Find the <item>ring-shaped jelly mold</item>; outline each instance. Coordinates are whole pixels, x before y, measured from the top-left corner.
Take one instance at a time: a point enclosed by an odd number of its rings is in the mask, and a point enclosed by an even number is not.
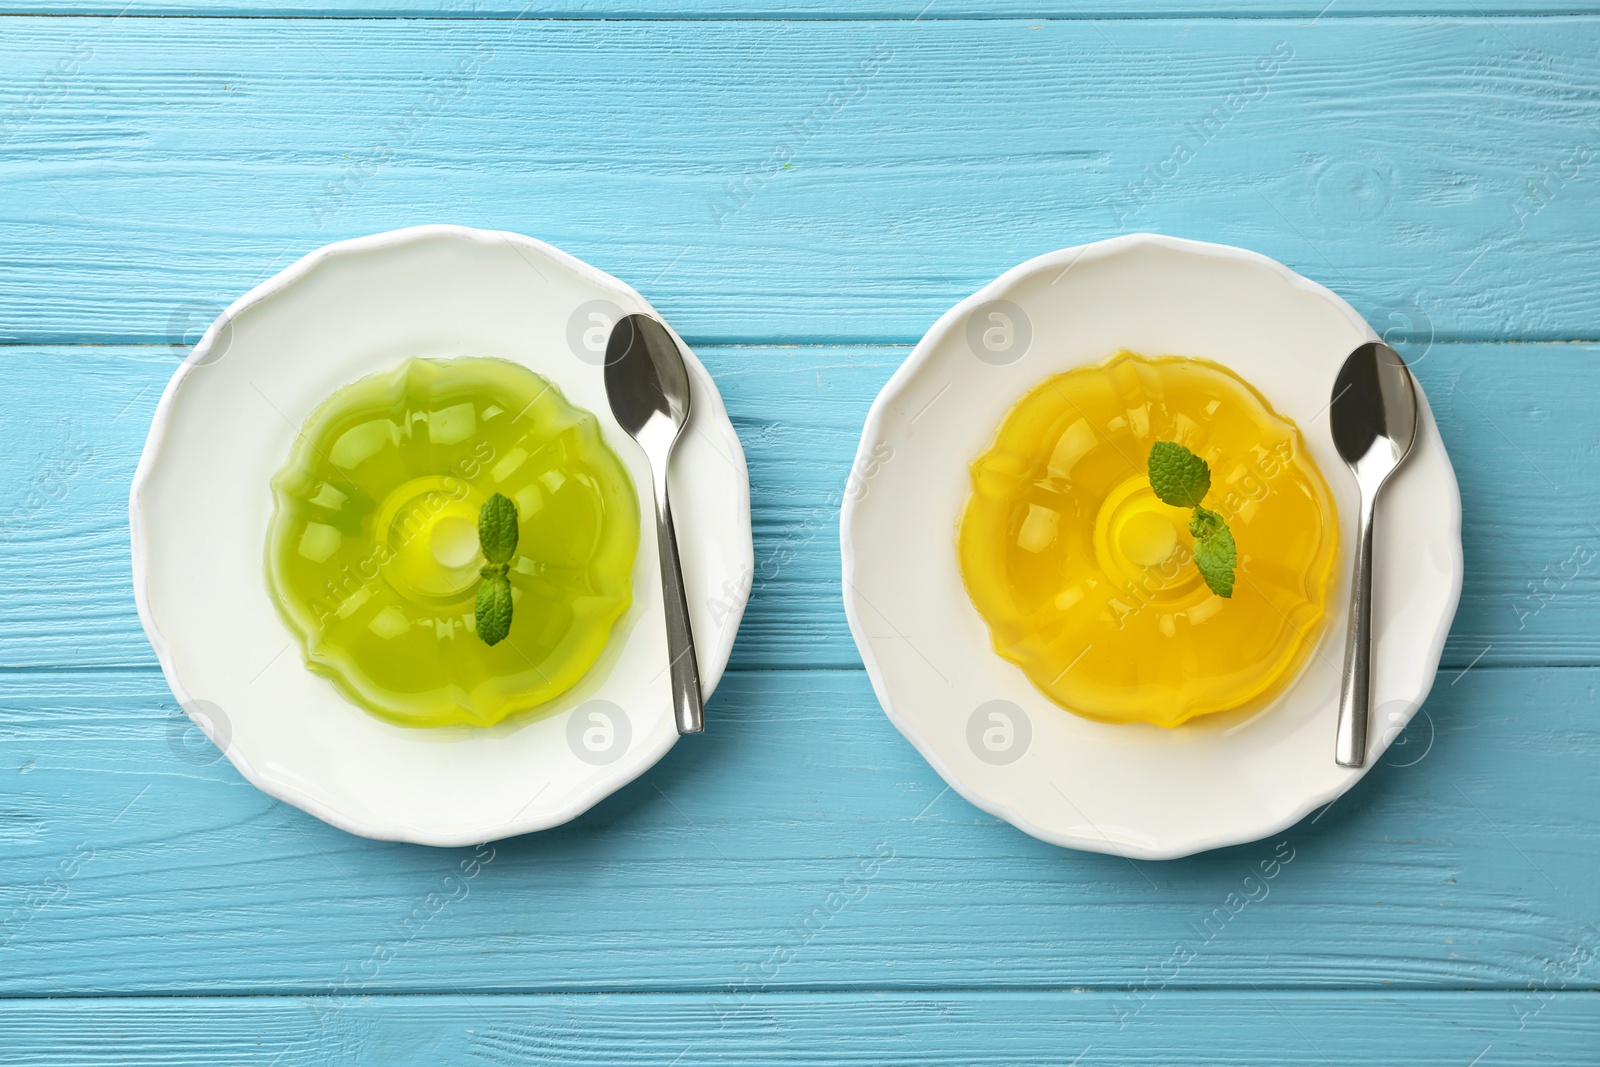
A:
[[[1264,708],[1297,676],[1316,644],[1326,613],[1338,538],[1334,499],[1293,423],[1276,413],[1262,396],[1230,370],[1209,361],[1172,356],[1150,358],[1123,351],[1105,363],[1057,374],[1036,386],[1005,416],[990,447],[970,465],[973,491],[960,522],[959,563],[969,596],[990,630],[993,647],[1061,707],[1094,720],[1176,726],[1199,715]],[[1214,596],[1193,564],[1188,510],[1161,503],[1148,484],[1149,447],[1158,440],[1176,441],[1207,460],[1213,479],[1204,506],[1223,515],[1237,543],[1238,565],[1232,598]]]
[[[414,358],[337,390],[308,417],[285,465],[272,480],[275,508],[267,540],[268,589],[311,670],[330,679],[351,701],[386,719],[414,726],[491,725],[514,713],[543,705],[571,688],[595,663],[631,599],[631,574],[639,540],[639,503],[626,467],[603,440],[595,416],[567,402],[556,386],[518,364],[496,359],[466,357],[444,360]],[[514,615],[507,638],[491,647],[476,636],[474,613],[481,557],[477,529],[479,508],[495,492],[509,497],[518,507],[519,543],[509,572]]]

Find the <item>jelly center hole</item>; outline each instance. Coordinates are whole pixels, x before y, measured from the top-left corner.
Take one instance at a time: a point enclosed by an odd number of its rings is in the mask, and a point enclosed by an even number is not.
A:
[[[432,557],[442,567],[451,570],[467,566],[474,560],[479,550],[478,532],[475,525],[461,517],[446,515],[433,524],[429,537],[429,546]]]
[[[1151,567],[1166,561],[1177,547],[1178,541],[1177,531],[1171,521],[1163,515],[1152,511],[1138,511],[1127,519],[1120,529],[1118,538],[1120,550],[1129,560],[1140,566]]]

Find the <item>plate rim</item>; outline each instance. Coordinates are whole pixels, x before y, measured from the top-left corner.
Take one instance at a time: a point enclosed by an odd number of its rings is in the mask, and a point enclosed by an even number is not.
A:
[[[840,517],[841,593],[848,625],[877,699],[887,718],[944,781],[967,801],[1038,839],[1062,847],[1135,859],[1175,859],[1276,835],[1347,792],[1380,761],[1390,742],[1386,740],[1361,768],[1354,768],[1333,788],[1308,794],[1285,817],[1267,819],[1246,833],[1215,833],[1164,846],[1054,832],[1039,825],[1012,806],[993,799],[962,779],[897,709],[891,699],[887,678],[862,620],[853,593],[859,563],[852,536],[862,495],[845,494]],[[1020,280],[1047,268],[1070,268],[1086,257],[1100,258],[1145,246],[1196,256],[1238,261],[1264,267],[1292,287],[1322,299],[1375,341],[1382,339],[1365,319],[1340,295],[1262,253],[1236,246],[1139,231],[1043,253],[1015,265],[948,309],[936,320],[881,389],[865,419],[852,470],[864,470],[891,406],[948,337],[962,327],[971,311],[1002,294]],[[1462,512],[1458,479],[1445,451],[1450,509],[1448,528],[1451,586],[1446,610],[1422,647],[1435,666],[1420,692],[1400,696],[1410,707],[1403,728],[1421,707],[1436,681],[1437,665],[1458,608],[1464,580],[1464,558],[1461,540]],[[1419,401],[1432,412],[1419,387]]]
[[[551,244],[520,233],[433,222],[335,241],[315,248],[238,297],[216,317],[173,372],[156,407],[128,492],[133,595],[141,624],[179,707],[252,786],[269,796],[292,805],[345,832],[373,840],[396,841],[439,847],[463,847],[549,829],[570,822],[656,765],[680,738],[674,729],[630,763],[618,760],[618,770],[588,789],[575,791],[564,805],[549,815],[527,817],[469,831],[434,832],[400,822],[372,824],[347,816],[301,790],[254,767],[228,735],[219,744],[215,724],[189,710],[198,703],[179,677],[170,643],[156,621],[150,602],[148,563],[150,547],[142,530],[142,492],[164,454],[173,406],[186,378],[202,365],[223,332],[240,313],[304,280],[316,267],[336,257],[367,254],[443,236],[480,244],[521,246],[549,258],[583,280],[648,310],[668,329],[686,356],[710,381],[716,430],[729,448],[737,476],[738,523],[742,528],[743,573],[753,577],[754,559],[748,462],[714,379],[701,360],[650,302],[628,284]],[[701,670],[706,701],[724,676],[749,598],[748,584],[743,595],[734,598],[728,621],[715,636],[710,659],[716,670]]]

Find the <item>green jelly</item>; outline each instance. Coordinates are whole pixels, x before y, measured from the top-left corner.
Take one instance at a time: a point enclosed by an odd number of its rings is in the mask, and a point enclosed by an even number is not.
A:
[[[372,375],[334,392],[307,420],[286,464],[272,480],[275,508],[267,540],[267,582],[280,614],[300,642],[309,669],[332,680],[350,700],[384,718],[410,726],[489,725],[567,692],[592,667],[631,600],[631,574],[640,534],[637,496],[625,467],[603,440],[593,414],[569,404],[553,384],[513,362],[485,358],[411,359],[390,371]],[[480,507],[496,491],[517,504],[519,540],[510,568],[514,615],[508,638],[491,647],[477,637],[473,613],[482,557],[476,528]]]

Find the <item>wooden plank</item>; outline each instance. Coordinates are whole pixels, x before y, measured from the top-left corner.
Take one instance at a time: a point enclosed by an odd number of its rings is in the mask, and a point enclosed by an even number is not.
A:
[[[1408,347],[1458,471],[1464,502],[1465,589],[1445,665],[1600,665],[1600,635],[1592,624],[1600,602],[1600,491],[1590,473],[1594,458],[1582,435],[1597,424],[1591,398],[1600,392],[1600,345],[1440,344]],[[114,667],[153,664],[130,595],[125,494],[157,399],[179,357],[164,348],[22,347],[0,348],[0,453],[11,457],[0,478],[0,668]],[[855,667],[860,661],[845,625],[839,591],[837,510],[866,411],[878,390],[907,354],[904,348],[702,348],[701,353],[718,380],[750,461],[757,584],[734,653],[734,667]],[[40,625],[40,618],[72,620],[72,626]],[[70,371],[71,391],[59,386]]]
[[[1183,988],[1459,988],[1523,990],[1579,959],[1582,988],[1600,986],[1593,843],[1600,831],[1600,670],[1477,669],[1442,680],[1405,744],[1330,810],[1270,839],[1176,862],[1135,862],[1049,847],[970,807],[942,783],[882,714],[862,672],[731,672],[709,707],[707,734],[680,744],[658,767],[569,826],[480,849],[441,850],[360,840],[263,797],[189,732],[156,671],[0,674],[0,996],[621,991],[1086,988],[1123,992],[1130,1013],[1153,991]]]
[[[1341,291],[1372,318],[1435,338],[1594,340],[1600,272],[1587,268],[1600,237],[1600,184],[1593,181],[1600,19],[1260,19],[586,22],[579,21],[8,18],[1,81],[0,340],[157,342],[303,253],[329,240],[438,219],[522,231],[551,241],[640,287],[693,342],[912,341],[953,301],[1030,255],[1128,230],[1162,231],[1254,247]]]
[[[1487,17],[1596,13],[1600,7],[1594,0],[1411,0],[1389,3],[1371,0],[1230,0],[1224,8],[1191,0],[986,0],[883,0],[852,4],[839,0],[480,0],[135,0],[127,5],[111,0],[3,0],[0,15],[50,15],[260,17],[519,19],[532,21],[555,19],[792,19],[821,20],[914,19],[925,22],[958,19],[1082,19],[1268,17],[1332,19],[1354,17],[1434,16]]]
[[[0,1002],[0,1065],[203,1067],[247,1062],[289,1067],[332,1063],[394,1067],[471,1063],[487,1065],[669,1063],[682,1067],[735,1063],[749,1065],[918,1063],[986,1067],[1180,1063],[1194,1067],[1266,1067],[1291,1062],[1409,1064],[1418,1067],[1464,1067],[1477,1057],[1483,1064],[1593,1064],[1600,1039],[1600,994],[1573,991],[1489,993],[1313,993],[1244,991],[1227,993],[1171,993],[1153,1003],[1147,1015],[1118,1028],[1114,994],[1061,992],[1026,993],[665,995],[367,997],[348,1001],[272,998],[135,999]]]

